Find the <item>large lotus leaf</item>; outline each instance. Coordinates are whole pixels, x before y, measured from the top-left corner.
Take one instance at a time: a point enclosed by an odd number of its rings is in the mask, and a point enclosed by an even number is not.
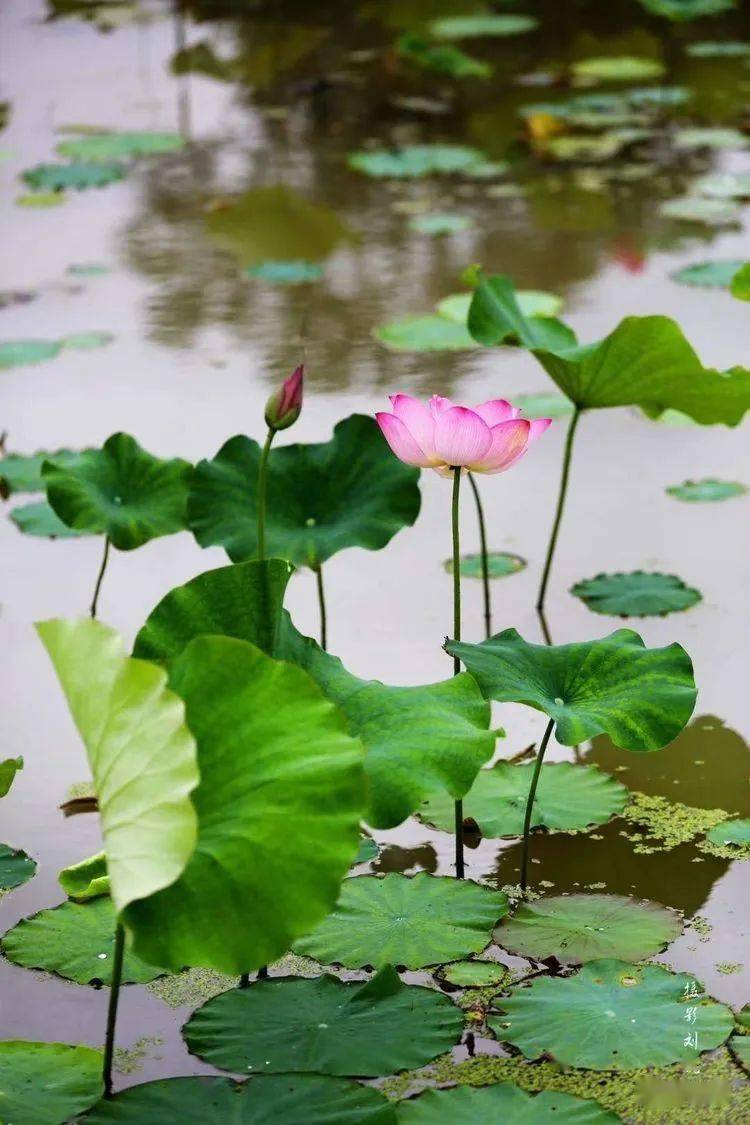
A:
[[[0,341],[0,370],[25,365],[38,363],[55,357],[61,349],[62,345],[61,341],[33,339],[26,340]]]
[[[695,1061],[699,1054],[723,1044],[733,1027],[732,1012],[723,1005],[702,997],[700,987],[689,974],[674,974],[659,965],[634,966],[618,960],[603,959],[587,963],[572,977],[538,977],[525,987],[513,988],[510,997],[495,1001],[504,1015],[487,1020],[499,1039],[516,1045],[529,1060],[547,1054],[562,1065],[597,1070],[625,1070]],[[686,1023],[686,1003],[695,1007],[695,1023]],[[697,1050],[688,1039],[688,1032],[697,1038]]]
[[[68,896],[78,902],[84,902],[103,895],[110,895],[110,883],[107,871],[106,856],[104,852],[100,852],[84,860],[63,869],[58,876],[58,880],[62,888]]]
[[[86,748],[97,797],[113,897],[118,913],[134,901],[172,883],[184,868],[196,842],[196,815],[189,795],[198,783],[195,742],[185,723],[184,706],[178,697],[166,688],[166,672],[150,663],[127,657],[120,637],[115,631],[92,619],[42,621],[36,627],[55,667],[74,720]]]
[[[572,347],[577,342],[574,333],[561,322],[546,316],[529,316],[519,301],[518,296],[510,279],[501,275],[481,279],[475,291],[470,304],[467,323],[469,332],[478,343],[491,346],[511,340],[531,349],[540,348],[558,349]]]
[[[680,485],[668,487],[666,491],[668,495],[685,502],[717,502],[747,494],[748,488],[739,482],[719,480],[715,478],[705,478],[698,481],[687,480]]]
[[[466,145],[427,144],[407,146],[393,150],[377,150],[354,152],[348,156],[348,167],[374,178],[417,178],[434,175],[469,174],[473,168],[484,163],[487,158],[481,150]]]
[[[715,15],[728,11],[735,7],[736,0],[639,0],[642,6],[651,14],[664,17],[676,22],[686,22],[703,17]]]
[[[32,878],[36,870],[36,862],[24,852],[4,844],[0,844],[0,897],[3,892],[24,884]]]
[[[69,900],[52,909],[44,910],[20,922],[3,936],[0,947],[8,960],[28,968],[44,970],[84,985],[94,983],[111,984],[116,922],[115,910],[109,897],[101,897],[83,905]],[[122,981],[126,983],[145,984],[163,974],[164,969],[145,962],[128,950],[125,954]]]
[[[196,1076],[165,1079],[132,1086],[108,1100],[101,1099],[83,1119],[91,1125],[104,1125],[109,1122],[139,1125],[178,1122],[185,1125],[282,1125],[304,1122],[308,1125],[395,1125],[395,1112],[388,1100],[376,1089],[333,1076],[305,1074],[260,1075],[240,1085],[227,1078]]]
[[[86,1046],[49,1042],[7,1040],[0,1043],[0,1120],[8,1125],[54,1125],[71,1120],[94,1103],[102,1094],[102,1054]]]
[[[595,767],[564,763],[546,763],[542,767],[532,812],[531,826],[564,831],[575,831],[606,822],[623,809],[628,799],[628,788]],[[534,761],[516,764],[500,761],[490,769],[480,770],[472,788],[463,800],[463,818],[474,820],[484,838],[522,835],[526,807],[534,765]],[[454,831],[454,805],[445,793],[434,793],[423,803],[417,815],[423,822],[448,832]]]
[[[80,452],[62,449],[54,451],[29,454],[10,454],[0,459],[0,494],[7,495],[18,493],[26,493],[43,492],[45,487],[42,472],[44,461],[53,461],[57,464],[64,465],[76,459]]]
[[[271,962],[287,951],[292,941],[315,926],[334,907],[342,880],[356,855],[365,798],[361,743],[348,735],[346,719],[303,670],[270,658],[252,644],[229,637],[203,636],[191,642],[171,667],[170,684],[185,702],[187,722],[196,739],[201,781],[193,796],[199,827],[197,847],[181,877],[171,886],[129,907],[127,921],[134,933],[134,948],[144,957],[177,970],[187,964],[230,973],[245,972]]]
[[[440,39],[449,39],[500,37],[512,36],[534,30],[538,25],[538,20],[532,16],[520,14],[480,14],[465,16],[443,17],[432,22],[429,29],[432,35]]]
[[[45,538],[77,538],[91,533],[87,531],[71,528],[62,521],[46,500],[16,506],[9,514],[9,518],[23,534]]]
[[[218,1068],[243,1073],[254,1072],[273,1073],[298,1071],[368,1077],[419,1067],[456,1045],[463,1025],[463,1014],[444,994],[428,988],[403,985],[394,970],[386,967],[370,982],[343,982],[329,974],[314,978],[281,978],[261,980],[248,987],[223,993],[200,1008],[185,1025],[183,1034],[190,1051]]]
[[[701,601],[702,597],[699,591],[686,585],[680,578],[674,575],[637,571],[632,573],[600,574],[593,578],[579,582],[571,588],[571,593],[580,599],[593,612],[615,616],[631,617],[664,616],[671,613],[685,610]]]
[[[43,476],[50,505],[66,525],[74,529],[106,534],[114,546],[121,550],[134,549],[157,537],[178,532],[187,526],[187,502],[189,485],[193,470],[190,464],[182,460],[161,460],[144,451],[130,435],[117,433],[108,438],[101,450],[87,450],[61,464],[51,461],[44,463]]]
[[[490,76],[492,69],[489,64],[468,54],[451,44],[433,43],[416,34],[408,33],[399,38],[396,47],[399,55],[423,69],[449,75],[456,78],[472,77],[484,79]]]
[[[672,911],[651,902],[639,902],[623,896],[600,894],[572,894],[545,898],[534,902],[522,903],[514,916],[499,927],[494,936],[497,943],[513,953],[540,961],[553,956],[562,963],[580,963],[602,958],[617,958],[624,961],[635,962],[654,955],[679,936],[682,926],[679,916]]]
[[[17,772],[23,768],[24,762],[22,757],[4,759],[0,761],[0,797],[4,797],[9,792],[15,778]]]
[[[58,153],[72,160],[109,163],[114,160],[173,152],[183,147],[185,141],[180,135],[171,133],[139,132],[109,132],[95,133],[91,132],[60,142],[57,146]]]
[[[525,704],[547,714],[556,724],[556,740],[564,745],[576,745],[603,732],[620,748],[640,751],[660,749],[677,736],[690,719],[695,703],[696,691],[691,660],[680,644],[648,650],[637,633],[623,628],[603,639],[558,646],[536,645],[526,642],[511,628],[477,645],[447,642],[446,650],[464,662],[487,699]]]
[[[358,546],[375,551],[385,546],[400,528],[413,524],[419,512],[420,496],[417,484],[419,471],[394,459],[373,419],[355,414],[335,426],[333,439],[326,443],[289,445],[272,451],[268,463],[266,533],[266,553],[284,558],[297,565],[319,565],[343,548]],[[257,552],[257,481],[261,447],[248,437],[238,436],[227,442],[212,461],[201,461],[196,469],[189,502],[190,525],[201,546],[222,545],[234,562],[253,558]]]
[[[482,950],[488,943],[492,927],[509,910],[506,896],[472,882],[434,876],[423,872],[411,878],[396,872],[383,877],[361,876],[345,880],[336,909],[310,934],[295,944],[296,951],[326,964],[342,964],[349,968],[390,964],[415,969],[456,959]]]
[[[496,736],[489,730],[490,712],[472,678],[464,674],[439,683],[413,687],[394,687],[375,681],[364,681],[350,674],[338,659],[322,651],[314,641],[298,634],[287,614],[281,614],[275,656],[301,665],[348,718],[352,732],[363,742],[366,751],[365,768],[369,784],[368,823],[379,828],[395,827],[416,809],[428,793],[443,788],[456,800],[469,790],[481,765],[492,755]],[[244,639],[263,646],[264,641],[258,630],[259,613],[250,606],[258,588],[257,571],[260,564],[254,562],[212,570],[171,591],[153,611],[136,639],[135,654],[150,660],[172,661],[192,638],[206,632]]]
[[[670,274],[671,279],[681,284],[711,288],[724,288],[729,289],[733,278],[744,262],[740,259],[722,259],[695,263],[684,267]]]
[[[750,819],[736,819],[723,821],[709,830],[706,837],[709,841],[720,846],[733,845],[744,848],[750,847]]]
[[[610,1125],[621,1120],[617,1115],[602,1108],[597,1102],[554,1091],[545,1091],[532,1095],[509,1083],[500,1083],[495,1085],[483,1087],[460,1086],[449,1089],[427,1089],[417,1097],[400,1102],[397,1106],[397,1121],[406,1125],[483,1125],[496,1122],[507,1122],[515,1125]]]
[[[126,166],[120,163],[95,163],[76,162],[68,164],[41,164],[22,172],[22,179],[34,189],[43,191],[82,190],[90,188],[99,188],[123,179],[127,170]]]

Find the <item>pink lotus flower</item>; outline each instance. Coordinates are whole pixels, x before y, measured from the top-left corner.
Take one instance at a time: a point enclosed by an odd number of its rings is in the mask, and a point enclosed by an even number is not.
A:
[[[456,405],[446,398],[434,394],[427,405],[407,394],[398,394],[390,397],[394,413],[378,412],[376,419],[391,449],[398,458],[408,464],[434,470],[443,476],[450,476],[452,469],[460,466],[472,472],[497,473],[507,470],[523,456],[530,444],[549,427],[551,418],[528,420],[520,417],[521,411],[502,399],[490,400],[472,409]]]
[[[286,429],[298,419],[302,407],[304,374],[304,366],[300,364],[283,383],[280,389],[272,394],[267,401],[265,409],[265,420],[267,425],[274,430]]]

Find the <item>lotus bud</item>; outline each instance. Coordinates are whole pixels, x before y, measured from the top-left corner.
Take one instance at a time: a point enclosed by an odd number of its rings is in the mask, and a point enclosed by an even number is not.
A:
[[[304,365],[299,365],[289,377],[285,380],[280,389],[271,395],[267,401],[265,409],[265,421],[269,428],[275,431],[289,428],[297,419],[301,411],[303,395]]]

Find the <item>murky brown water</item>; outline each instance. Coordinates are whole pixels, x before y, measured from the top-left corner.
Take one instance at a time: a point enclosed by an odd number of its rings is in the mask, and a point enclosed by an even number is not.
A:
[[[158,3],[152,20],[103,34],[77,18],[46,23],[42,0],[10,0],[0,7],[0,99],[11,102],[11,123],[0,135],[0,204],[3,209],[2,288],[38,290],[35,301],[0,311],[0,339],[16,339],[108,330],[117,338],[106,350],[64,352],[49,363],[3,371],[1,424],[14,451],[96,444],[120,428],[161,456],[209,457],[235,431],[259,434],[268,387],[304,355],[310,391],[293,440],[325,440],[339,417],[382,408],[388,391],[442,392],[468,401],[549,389],[533,358],[508,349],[440,355],[391,354],[372,338],[372,327],[393,317],[426,311],[458,287],[457,274],[471,261],[512,274],[521,286],[554,290],[566,299],[567,315],[583,340],[596,339],[626,313],[662,312],[680,319],[704,361],[719,367],[748,361],[749,309],[716,290],[686,288],[668,280],[672,269],[700,258],[747,258],[750,248],[744,228],[692,230],[656,216],[656,204],[708,169],[750,171],[748,151],[695,155],[653,154],[657,167],[648,180],[615,187],[597,174],[520,163],[511,177],[526,193],[499,197],[480,181],[389,184],[346,171],[345,154],[369,141],[452,141],[479,145],[494,159],[519,157],[517,105],[550,98],[549,90],[514,85],[515,75],[543,72],[589,53],[662,55],[670,81],[697,91],[687,118],[702,124],[737,124],[750,101],[750,71],[743,61],[690,59],[681,48],[690,38],[750,38],[750,12],[710,22],[710,32],[639,17],[634,3],[541,4],[543,31],[522,39],[466,46],[496,63],[497,81],[465,84],[409,70],[386,49],[399,31],[430,15],[475,10],[461,0],[331,4],[329,19],[302,3],[275,5],[275,17],[230,18],[240,4],[197,3],[198,14],[228,18],[179,26]],[[624,409],[584,418],[547,610],[555,642],[603,636],[621,623],[592,614],[566,592],[574,581],[603,571],[658,568],[700,588],[705,600],[684,614],[635,623],[649,645],[681,641],[696,662],[699,719],[662,755],[627,755],[597,743],[583,754],[637,789],[700,807],[750,813],[750,764],[746,646],[750,573],[747,498],[713,505],[677,504],[664,487],[704,476],[750,481],[747,429],[660,426]],[[24,754],[27,766],[0,807],[0,839],[26,849],[40,863],[37,877],[0,903],[0,929],[61,898],[57,870],[97,849],[95,818],[64,820],[56,809],[70,784],[86,776],[85,758],[31,622],[86,610],[99,561],[99,542],[26,539],[5,519],[0,523],[3,581],[0,629],[2,756]],[[349,550],[326,564],[330,646],[356,674],[405,683],[448,676],[451,666],[439,647],[451,620],[450,580],[440,565],[450,549],[449,487],[435,475],[422,476],[423,514],[381,554]],[[611,891],[641,895],[705,916],[714,928],[705,942],[689,931],[663,956],[670,965],[695,971],[712,993],[737,1008],[750,999],[748,866],[697,853],[694,844],[637,855],[619,819],[590,837],[557,835],[534,840],[535,874],[564,890],[605,881]],[[481,481],[493,548],[513,550],[531,561],[527,571],[494,583],[494,625],[540,636],[532,608],[554,501],[565,423],[561,421],[512,474]],[[22,169],[52,158],[60,127],[73,123],[128,129],[184,130],[190,142],[184,152],[137,166],[124,183],[74,195],[64,206],[44,211],[15,206]],[[4,964],[0,963],[2,1037],[102,1042],[106,994]],[[131,637],[165,591],[225,559],[182,534],[112,558],[99,615]],[[128,1082],[207,1069],[186,1055],[178,1033],[187,1012],[171,1010],[144,989],[128,986],[122,1000],[121,1044],[128,1047],[144,1034],[164,1038]],[[224,222],[211,201],[261,188],[266,257],[326,256],[324,281],[295,289],[250,282],[240,270],[257,254],[258,232]],[[452,839],[412,821],[378,837],[388,845],[376,869],[451,871]],[[242,83],[169,72],[176,45],[205,41],[236,64]],[[404,208],[428,199],[432,207],[471,215],[475,228],[440,240],[411,232]],[[468,875],[515,882],[519,847],[483,840],[468,856]],[[509,733],[499,752],[513,755],[541,734],[541,715],[507,706],[498,717]],[[302,573],[293,581],[288,606],[303,632],[318,630],[312,577]],[[481,584],[465,582],[465,634],[481,637]],[[413,113],[393,98],[429,97],[446,102],[445,114]],[[109,265],[107,276],[73,280],[65,270],[82,261]],[[467,505],[461,526],[466,549],[477,549],[474,515]],[[317,208],[297,224],[300,198]],[[741,963],[741,972],[725,976],[716,965]]]

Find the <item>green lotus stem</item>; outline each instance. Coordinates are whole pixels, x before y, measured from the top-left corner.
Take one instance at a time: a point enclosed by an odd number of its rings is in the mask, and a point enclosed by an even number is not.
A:
[[[523,835],[523,846],[521,876],[521,889],[525,891],[527,887],[530,830],[533,807],[540,774],[546,749],[554,727],[554,720],[550,720],[544,733],[536,759],[525,811]]]
[[[460,482],[462,469],[458,466],[453,468],[452,523],[453,563],[452,567],[453,581],[453,641],[461,641],[461,607],[459,509]],[[464,879],[463,822],[463,812],[462,801],[458,799],[455,803],[455,874],[458,879]],[[461,663],[459,657],[454,657],[454,676],[461,672]]]
[[[272,442],[276,432],[275,428],[269,427],[266,440],[262,450],[258,470],[257,491],[258,495],[257,518],[257,556],[260,561],[265,560],[265,527],[268,459]]]
[[[475,500],[479,527],[484,608],[485,637],[489,638],[492,632],[491,617],[491,595],[489,573],[489,565],[485,518],[479,490],[472,474],[468,473],[468,478]]]
[[[97,613],[97,608],[99,595],[104,575],[108,561],[110,545],[109,537],[105,535],[105,541],[103,557],[96,581],[94,592],[90,608],[90,617],[95,620]]]
[[[562,518],[568,484],[574,437],[582,409],[576,405],[567,432],[563,458],[562,471],[556,511],[548,547],[546,559],[536,605],[537,612],[543,615],[546,592],[556,545]]]
[[[327,617],[322,572],[322,566],[318,564],[313,568],[315,572],[320,615],[321,640],[320,642],[322,650],[327,651]]]
[[[114,954],[112,968],[112,975],[107,1017],[103,1067],[104,1097],[109,1099],[113,1096],[112,1085],[112,1070],[117,1013],[122,974],[125,943],[125,932],[123,926],[118,923],[115,930]]]

